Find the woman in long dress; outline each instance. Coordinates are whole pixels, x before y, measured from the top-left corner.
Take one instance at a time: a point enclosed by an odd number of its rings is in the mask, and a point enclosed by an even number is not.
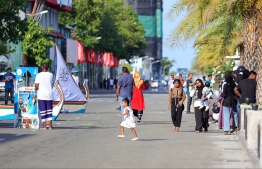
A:
[[[143,111],[145,108],[143,92],[144,88],[145,90],[145,85],[143,80],[141,80],[140,74],[139,72],[135,72],[134,75],[134,82],[135,84],[133,88],[133,93],[131,102],[131,106],[133,110],[134,114],[137,118],[137,122],[140,122],[143,115]]]
[[[195,131],[198,133],[203,131],[203,127],[204,128],[204,132],[208,132],[208,131],[209,123],[208,125],[209,112],[207,111],[205,111],[205,107],[199,109],[201,105],[201,99],[205,100],[204,99],[206,98],[202,98],[202,92],[204,87],[203,83],[201,79],[197,79],[195,82],[195,86],[194,90],[191,91],[190,94],[191,97],[194,97],[194,101],[195,119],[196,122]]]

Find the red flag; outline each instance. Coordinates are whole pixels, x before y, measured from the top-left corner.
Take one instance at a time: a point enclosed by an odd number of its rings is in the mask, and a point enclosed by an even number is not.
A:
[[[114,57],[112,53],[110,53],[109,58],[110,58],[109,62],[109,66],[112,67],[114,67]]]
[[[114,59],[114,67],[118,67],[118,58],[116,56]]]
[[[94,64],[95,62],[95,51],[92,49],[91,48],[90,55],[91,63]]]
[[[105,52],[103,56],[103,64],[104,66],[108,66],[109,64],[109,57],[110,57],[108,52]]]
[[[89,63],[90,63],[90,50],[88,50],[84,53],[86,54],[86,62]]]
[[[103,54],[104,56],[103,52],[100,52],[97,56],[97,64],[98,64],[102,66],[103,64]]]
[[[76,39],[77,47],[77,54],[78,62],[85,62],[84,52],[83,45],[82,43],[77,40]]]

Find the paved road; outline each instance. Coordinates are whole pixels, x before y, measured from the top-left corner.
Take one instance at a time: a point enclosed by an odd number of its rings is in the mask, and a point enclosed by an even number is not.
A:
[[[16,129],[12,128],[12,121],[0,121],[0,168],[252,168],[252,164],[245,153],[245,151],[240,142],[237,135],[225,136],[221,130],[217,129],[216,124],[210,124],[210,129],[208,133],[194,133],[194,127],[195,123],[193,114],[183,114],[183,119],[182,126],[179,133],[173,131],[170,116],[170,112],[167,111],[167,94],[153,94],[151,93],[145,94],[146,110],[141,123],[136,128],[139,139],[136,141],[131,141],[132,135],[130,130],[126,130],[126,138],[118,138],[120,117],[117,117],[118,110],[114,109],[120,105],[114,100],[114,94],[92,94],[89,103],[88,108],[85,114],[61,114],[54,123],[55,130],[42,130]]]

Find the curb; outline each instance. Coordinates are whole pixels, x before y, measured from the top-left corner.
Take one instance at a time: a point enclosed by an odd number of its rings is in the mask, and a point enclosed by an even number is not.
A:
[[[247,148],[247,142],[244,136],[239,134],[241,133],[239,131],[238,134],[239,139],[241,142],[245,150],[245,152],[248,156],[250,159],[250,160],[255,168],[261,168],[260,161],[259,157],[258,159],[257,151],[254,149]]]

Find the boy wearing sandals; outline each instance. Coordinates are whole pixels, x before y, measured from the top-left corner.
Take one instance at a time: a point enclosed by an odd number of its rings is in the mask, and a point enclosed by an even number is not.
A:
[[[52,111],[53,105],[52,107],[53,93],[52,87],[53,81],[53,74],[49,72],[48,73],[49,65],[46,63],[45,62],[42,66],[42,72],[37,74],[36,76],[35,83],[35,91],[37,91],[38,107],[41,117],[42,125],[42,129],[46,129],[46,121],[50,122],[49,123],[49,129],[53,129],[52,122]]]

